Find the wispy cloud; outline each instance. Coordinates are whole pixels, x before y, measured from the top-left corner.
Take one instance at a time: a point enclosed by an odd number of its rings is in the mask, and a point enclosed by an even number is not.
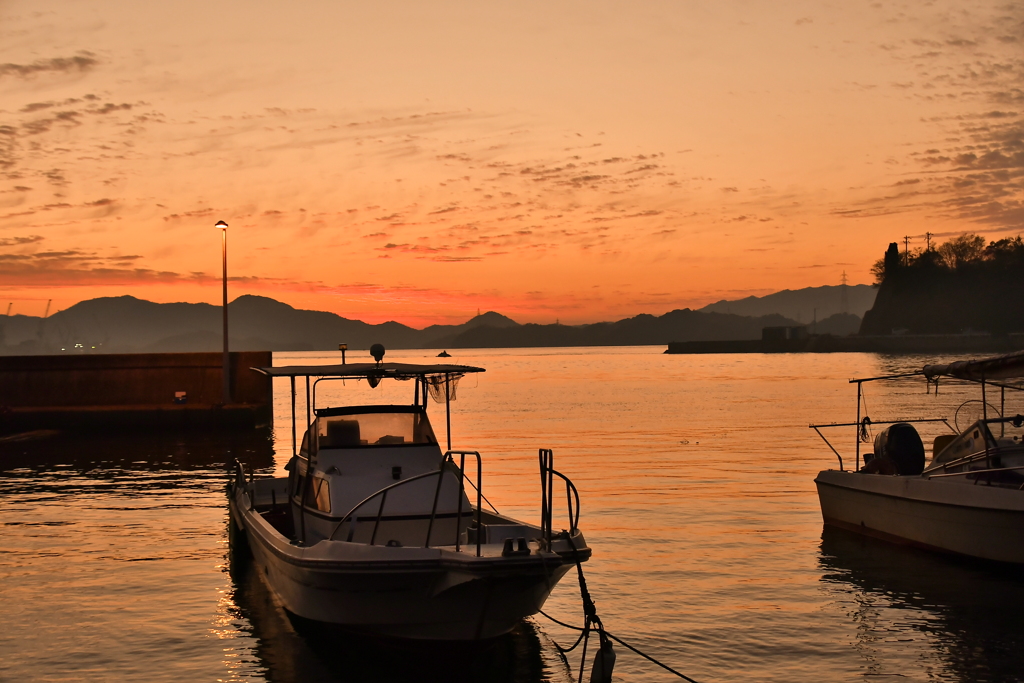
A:
[[[22,78],[29,78],[36,75],[49,72],[64,73],[84,72],[95,68],[99,63],[92,52],[81,51],[72,57],[59,57],[37,60],[29,64],[4,63],[0,65],[0,78],[10,76]]]

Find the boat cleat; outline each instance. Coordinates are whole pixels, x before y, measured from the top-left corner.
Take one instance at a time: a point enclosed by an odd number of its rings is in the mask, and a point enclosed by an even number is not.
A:
[[[530,555],[531,550],[524,537],[518,537],[514,539],[510,537],[504,539],[502,557]]]

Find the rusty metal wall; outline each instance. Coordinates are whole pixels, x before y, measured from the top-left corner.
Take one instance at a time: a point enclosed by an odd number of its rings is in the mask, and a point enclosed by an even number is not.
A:
[[[131,406],[136,407],[174,405],[176,392],[185,392],[188,406],[213,405],[222,404],[222,353],[158,353],[151,354],[71,355],[49,356],[0,356],[0,407],[16,408]],[[268,407],[272,401],[271,379],[249,368],[272,366],[272,353],[268,351],[231,352],[232,403]]]

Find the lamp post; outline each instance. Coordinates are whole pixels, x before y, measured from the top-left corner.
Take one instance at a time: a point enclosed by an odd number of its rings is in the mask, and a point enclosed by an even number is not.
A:
[[[226,236],[228,224],[222,220],[216,223],[215,227],[222,230],[222,277],[223,303],[222,307],[223,315],[223,367],[222,371],[223,383],[223,402],[226,406],[231,400],[228,330],[228,300],[227,277],[227,245]]]

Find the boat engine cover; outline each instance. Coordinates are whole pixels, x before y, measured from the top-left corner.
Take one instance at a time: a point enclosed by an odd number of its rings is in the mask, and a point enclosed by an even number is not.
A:
[[[918,475],[923,472],[925,461],[925,449],[919,434],[913,425],[904,422],[891,425],[876,436],[874,443],[874,457],[888,459],[894,464],[899,475]]]

